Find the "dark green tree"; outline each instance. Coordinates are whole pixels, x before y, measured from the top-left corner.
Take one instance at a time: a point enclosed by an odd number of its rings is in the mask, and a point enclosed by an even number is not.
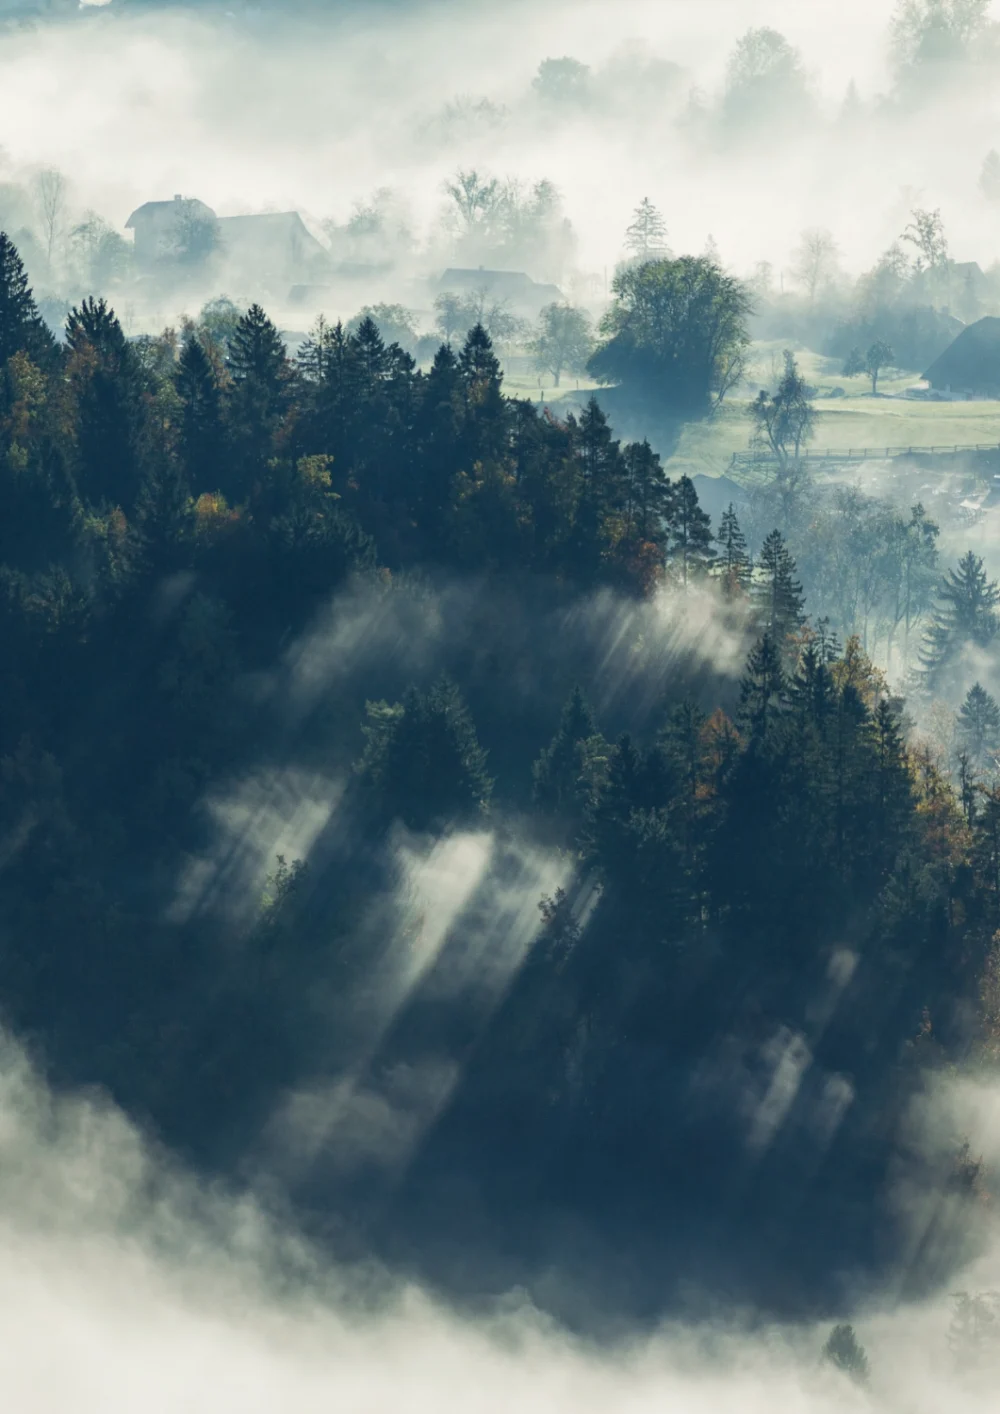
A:
[[[360,776],[384,820],[399,819],[409,828],[424,831],[442,828],[453,822],[474,819],[488,809],[493,784],[487,773],[487,753],[480,747],[472,719],[455,683],[442,678],[427,692],[410,689],[399,704],[369,703],[365,728],[366,748],[359,766]]]
[[[934,691],[947,671],[952,668],[964,649],[969,646],[984,648],[993,641],[998,629],[997,606],[1000,601],[1000,590],[995,582],[988,578],[981,558],[969,550],[954,570],[949,570],[939,589],[938,600],[925,636],[921,657],[927,687]]]
[[[25,352],[35,363],[46,364],[51,360],[55,345],[53,337],[39,314],[19,252],[5,232],[0,231],[0,367],[16,352]]]
[[[757,561],[757,569],[752,588],[752,596],[758,623],[784,655],[789,652],[789,641],[805,624],[804,597],[801,585],[796,578],[797,567],[780,532],[774,529],[766,538]]]
[[[182,407],[181,434],[181,453],[191,491],[196,496],[203,492],[219,490],[231,495],[226,458],[226,443],[221,394],[215,370],[200,340],[191,333],[182,346],[174,381]]]
[[[533,765],[533,798],[536,805],[544,814],[562,819],[568,824],[579,827],[588,808],[592,807],[600,782],[601,768],[607,755],[607,748],[580,687],[575,686],[565,704],[555,736]]]
[[[752,578],[752,563],[748,554],[746,538],[741,529],[734,506],[731,502],[721,518],[719,532],[716,538],[719,549],[716,563],[721,575],[724,593],[728,599],[741,598],[748,592]]]
[[[859,1342],[852,1326],[848,1324],[842,1324],[834,1327],[824,1347],[823,1356],[826,1361],[858,1383],[862,1384],[867,1383],[869,1375],[869,1363],[864,1349]]]
[[[751,308],[750,296],[742,284],[705,257],[683,257],[676,260],[654,260],[620,269],[613,282],[615,301],[599,326],[603,339],[587,367],[600,382],[618,383],[641,397],[652,397],[678,412],[695,413],[707,411],[713,396],[718,400],[742,377],[749,338],[747,323]]]
[[[764,740],[786,700],[787,686],[780,650],[770,633],[765,633],[750,652],[740,688],[740,715],[755,740]]]
[[[980,766],[989,760],[994,760],[1000,750],[1000,705],[977,681],[967,694],[958,715],[957,728],[957,737],[960,748],[967,753],[973,763]]]
[[[233,482],[233,499],[243,500],[264,474],[268,461],[275,451],[275,437],[289,402],[291,372],[284,345],[275,326],[259,305],[255,304],[240,319],[229,341],[227,364],[232,383],[231,414],[236,454]]]
[[[127,515],[134,506],[142,487],[141,451],[143,382],[139,367],[118,320],[104,300],[86,299],[68,315],[66,335],[69,379],[76,405],[77,484],[82,496],[94,505],[118,505]]]
[[[667,512],[668,540],[667,552],[668,562],[673,565],[678,580],[686,588],[691,578],[702,578],[714,562],[713,539],[710,516],[701,509],[696,490],[690,478],[684,474],[672,488]]]

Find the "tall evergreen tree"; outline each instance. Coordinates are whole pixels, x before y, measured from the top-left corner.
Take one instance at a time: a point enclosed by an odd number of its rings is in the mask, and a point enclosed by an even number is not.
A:
[[[592,802],[600,760],[604,754],[604,745],[591,710],[580,688],[575,686],[565,704],[556,734],[533,765],[533,797],[536,805],[547,814],[564,818],[567,822],[579,824],[588,805]]]
[[[142,373],[116,316],[104,300],[85,299],[67,318],[66,342],[69,350],[68,372],[76,403],[77,483],[82,496],[93,504],[108,503],[130,513],[141,491]]]
[[[753,588],[753,598],[758,623],[782,654],[789,654],[788,640],[800,630],[805,622],[804,597],[801,584],[796,579],[796,564],[780,532],[774,529],[766,538],[760,552]]]
[[[717,563],[721,574],[724,593],[728,599],[742,598],[748,591],[752,576],[752,564],[748,553],[746,538],[741,529],[734,506],[731,502],[721,518],[717,541],[719,548]]]
[[[195,496],[207,491],[221,490],[228,495],[232,493],[224,458],[226,453],[221,394],[215,370],[200,340],[193,333],[184,341],[175,375],[175,385],[182,405],[181,450],[189,486]]]
[[[982,765],[988,760],[994,760],[1000,750],[1000,705],[977,681],[967,694],[958,715],[957,728],[958,743],[976,765]]]
[[[254,304],[240,319],[229,342],[227,364],[232,382],[232,422],[238,458],[233,485],[234,499],[243,499],[263,474],[269,459],[273,454],[276,434],[288,405],[291,372],[283,343],[277,329],[259,305]]]
[[[41,317],[28,282],[28,277],[18,251],[5,232],[0,231],[0,367],[17,352],[24,352],[36,363],[46,363],[51,357],[55,346],[53,337]]]
[[[765,633],[750,652],[740,687],[740,714],[754,739],[763,740],[767,735],[785,701],[787,688],[781,653],[770,633]]]
[[[453,821],[472,818],[487,810],[493,784],[487,772],[487,753],[480,747],[471,715],[456,685],[443,677],[426,693],[410,688],[400,704],[368,703],[368,721],[364,729],[367,745],[358,769],[384,819],[397,818],[416,831],[440,828]]]
[[[690,580],[704,576],[714,559],[713,540],[710,517],[701,509],[694,483],[685,475],[672,487],[667,515],[668,537],[667,556],[680,583],[686,588]]]
[[[1000,601],[1000,590],[995,581],[988,579],[982,559],[969,550],[955,569],[949,571],[939,589],[938,602],[927,630],[921,656],[928,686],[933,691],[966,646],[985,647],[996,637],[998,626],[997,606]]]

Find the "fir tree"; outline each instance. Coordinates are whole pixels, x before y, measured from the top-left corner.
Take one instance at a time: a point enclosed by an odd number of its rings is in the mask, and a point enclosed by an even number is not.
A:
[[[747,541],[741,529],[734,506],[731,502],[721,518],[717,541],[719,548],[717,563],[721,574],[724,593],[728,599],[742,598],[748,591],[752,577],[752,565],[747,550]]]
[[[284,346],[277,329],[259,305],[255,304],[240,319],[230,340],[227,364],[232,381],[232,421],[239,457],[233,485],[233,499],[242,500],[262,475],[274,449],[274,438],[288,403],[290,371]]]
[[[128,515],[141,491],[140,445],[142,381],[140,371],[117,318],[104,300],[86,299],[67,318],[66,342],[70,354],[68,368],[77,409],[77,483],[83,497],[95,505],[106,503],[119,506]]]
[[[823,1355],[825,1360],[844,1373],[857,1383],[866,1383],[869,1376],[869,1363],[864,1350],[858,1341],[852,1326],[845,1323],[834,1328],[824,1347]]]
[[[25,352],[35,363],[45,363],[51,358],[54,347],[54,340],[38,311],[19,252],[6,234],[0,230],[0,367],[17,352]]]
[[[980,765],[995,758],[1000,750],[1000,705],[977,681],[968,692],[958,715],[957,737],[959,744],[975,764]]]
[[[485,385],[499,388],[501,374],[499,361],[494,351],[492,340],[482,324],[476,324],[468,333],[459,358],[459,368],[467,388],[471,389]]]
[[[493,784],[486,771],[487,753],[480,747],[472,719],[456,685],[444,677],[425,694],[410,688],[401,704],[368,703],[368,722],[364,729],[367,745],[359,769],[385,819],[397,818],[413,830],[431,830],[455,820],[471,818],[487,810]]]
[[[774,640],[769,633],[765,633],[752,650],[748,658],[740,689],[741,717],[747,725],[752,737],[759,740],[765,738],[786,698],[786,681],[782,663],[782,656]]]
[[[668,254],[666,224],[660,212],[646,197],[633,212],[632,219],[626,231],[625,242],[627,249],[636,260],[643,261],[662,257]]]
[[[988,579],[981,559],[970,550],[962,559],[956,569],[949,571],[939,590],[939,600],[926,633],[921,658],[928,686],[933,689],[966,646],[986,647],[996,635],[998,626],[997,605],[1000,600],[1000,590],[995,582]]]
[[[753,595],[758,623],[784,654],[788,652],[788,640],[800,630],[805,622],[803,593],[801,584],[796,580],[796,565],[780,532],[774,529],[767,537],[760,552],[753,588]]]
[[[596,782],[595,772],[604,754],[604,744],[591,710],[580,688],[575,686],[565,704],[555,736],[533,765],[533,798],[537,807],[548,814],[580,822],[586,807],[592,800]]]
[[[667,550],[668,561],[674,565],[680,583],[686,588],[690,579],[704,576],[714,560],[713,539],[710,517],[701,509],[693,482],[686,474],[672,487],[667,516],[669,540]]]
[[[179,358],[174,381],[182,405],[181,448],[190,488],[196,496],[205,491],[221,490],[229,494],[231,490],[224,465],[225,447],[221,395],[214,368],[200,340],[192,334],[185,341]]]

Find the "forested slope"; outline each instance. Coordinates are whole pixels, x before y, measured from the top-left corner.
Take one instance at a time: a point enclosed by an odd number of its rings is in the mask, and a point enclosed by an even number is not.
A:
[[[503,394],[496,357],[481,328],[422,373],[367,320],[353,337],[321,324],[294,363],[262,309],[251,308],[226,335],[199,326],[131,342],[102,301],[75,308],[59,345],[40,321],[15,249],[0,236],[0,990],[5,1016],[63,1083],[104,1086],[166,1144],[230,1180],[263,1183],[346,1255],[381,1254],[465,1292],[522,1282],[566,1315],[660,1310],[687,1294],[761,1300],[785,1311],[832,1308],[855,1282],[893,1271],[911,1238],[893,1198],[903,1169],[912,1191],[976,1202],[977,1168],[960,1146],[921,1156],[912,1146],[911,1102],[931,1072],[962,1060],[985,1039],[979,994],[1000,912],[1000,793],[972,783],[957,796],[929,754],[908,745],[905,711],[855,641],[841,646],[808,613],[782,536],[769,536],[753,576],[735,516],[712,533],[689,481],[669,482],[648,445],[619,446],[596,402],[563,423]],[[266,886],[251,865],[288,802],[315,820],[303,858],[268,859]],[[913,1288],[942,1276],[961,1250],[961,1223],[910,1266]]]

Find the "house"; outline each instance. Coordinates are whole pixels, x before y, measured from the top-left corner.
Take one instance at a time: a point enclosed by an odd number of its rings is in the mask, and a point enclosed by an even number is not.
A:
[[[211,258],[224,261],[234,278],[284,291],[292,283],[307,283],[327,262],[327,250],[309,231],[298,212],[266,213],[219,218],[211,208],[197,199],[177,196],[171,201],[148,202],[132,213],[125,227],[133,232],[137,262],[148,271],[179,263],[196,264]]]
[[[199,199],[175,195],[172,201],[148,201],[131,214],[125,228],[133,232],[135,253],[138,264],[147,267],[181,258],[194,246],[211,246],[219,223],[215,212]]]
[[[955,397],[1000,398],[1000,317],[987,316],[966,327],[923,375],[932,390]]]
[[[524,272],[491,270],[480,267],[474,269],[453,268],[446,270],[436,283],[437,291],[461,294],[482,294],[499,303],[504,303],[521,312],[537,315],[545,305],[561,302],[564,297],[556,285],[536,282]]]
[[[220,252],[245,278],[261,278],[271,285],[286,288],[289,284],[312,283],[307,277],[326,263],[327,253],[324,246],[310,233],[298,212],[282,212],[229,217],[219,220]]]

